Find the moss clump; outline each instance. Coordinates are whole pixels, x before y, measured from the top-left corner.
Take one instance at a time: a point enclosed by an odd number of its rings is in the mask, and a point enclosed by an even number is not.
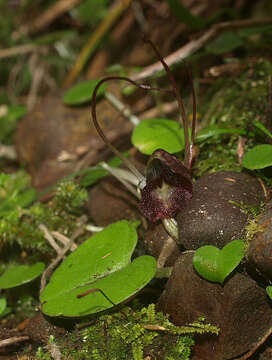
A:
[[[202,318],[187,326],[177,327],[169,321],[168,317],[160,312],[156,312],[154,304],[147,306],[136,312],[128,308],[123,310],[123,314],[119,313],[104,315],[97,320],[94,325],[81,331],[80,338],[82,342],[82,346],[75,351],[66,349],[62,351],[68,359],[83,360],[87,359],[94,360],[142,360],[149,355],[152,359],[177,360],[186,360],[190,359],[191,351],[194,344],[194,335],[206,333],[218,334],[219,329],[209,324],[205,324]],[[73,341],[78,344],[78,339]]]
[[[205,114],[202,120],[203,129],[207,126],[214,125],[224,128],[228,127],[242,129],[246,131],[248,140],[245,146],[245,151],[259,140],[259,134],[254,127],[253,123],[258,120],[265,124],[268,104],[268,100],[269,78],[272,73],[272,63],[267,60],[260,59],[258,62],[249,64],[244,72],[239,77],[227,78],[222,78],[216,81],[203,103],[208,105],[203,106],[202,110]],[[211,138],[200,145],[200,154],[195,166],[195,173],[199,176],[206,172],[215,172],[225,170],[241,171],[242,167],[238,164],[237,157],[238,135],[222,135]],[[261,142],[265,142],[262,137]]]
[[[80,214],[80,209],[87,199],[87,191],[71,181],[65,181],[60,183],[52,200],[47,205],[39,202],[32,203],[36,198],[35,190],[29,187],[29,178],[27,174],[19,172],[13,175],[1,174],[0,181],[0,247],[18,245],[21,249],[38,251],[40,253],[47,253],[52,250],[45,239],[43,233],[39,228],[40,223],[46,225],[49,230],[53,231],[57,231],[69,237],[77,227],[77,218]]]

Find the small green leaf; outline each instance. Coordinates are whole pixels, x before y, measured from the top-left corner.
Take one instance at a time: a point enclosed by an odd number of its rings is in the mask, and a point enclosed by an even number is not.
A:
[[[265,33],[271,33],[272,31],[272,25],[269,24],[267,25],[258,26],[254,27],[250,27],[238,30],[238,32],[237,32],[240,37],[247,37],[258,34]]]
[[[272,286],[268,286],[267,288],[266,286],[266,291],[271,300],[272,300]]]
[[[264,144],[260,145],[258,145],[253,148],[247,152],[245,154],[242,160],[242,164],[245,168],[253,170],[256,169],[260,169],[268,167],[272,165],[272,145]]]
[[[6,137],[11,134],[14,129],[15,129],[17,121],[23,116],[26,114],[27,110],[26,106],[20,105],[10,105],[7,110],[7,114],[1,118],[0,125],[0,141],[3,141],[5,137]]]
[[[231,51],[242,45],[243,45],[243,41],[236,33],[229,31],[230,32],[225,32],[220,35],[206,46],[206,51],[210,53],[218,55],[227,52]]]
[[[245,245],[243,241],[239,240],[234,240],[226,245],[222,250],[210,245],[204,246],[198,249],[195,253],[193,259],[193,264],[196,270],[201,276],[210,281],[215,282],[223,283],[225,279],[238,265],[245,254]]]
[[[81,299],[77,299],[77,295],[81,294],[92,288],[100,288],[113,302],[118,304],[133,295],[150,281],[155,274],[156,270],[156,263],[155,259],[149,256],[143,256],[130,263],[130,259],[136,245],[137,239],[137,234],[135,228],[136,224],[130,223],[126,220],[122,220],[107,227],[102,231],[93,236],[86,241],[64,260],[60,267],[56,270],[47,286],[42,293],[40,299],[42,303],[45,302],[42,307],[42,311],[49,316],[81,316],[98,312],[106,309],[112,307],[112,304],[108,301],[99,293],[93,293]]]
[[[257,121],[254,124],[255,127],[260,130],[264,133],[271,138],[272,138],[272,134],[261,122]]]
[[[245,135],[246,133],[246,131],[245,130],[230,128],[220,128],[215,125],[213,125],[208,127],[198,132],[196,136],[196,141],[201,142],[211,137],[219,135],[230,134],[234,134]]]
[[[133,145],[137,147],[143,154],[150,155],[157,149],[162,149],[170,153],[175,153],[180,151],[184,149],[184,132],[179,123],[175,121],[167,119],[145,119],[138,125],[134,129],[132,136],[132,141]]]
[[[189,27],[196,30],[199,30],[206,26],[206,22],[200,17],[192,15],[190,11],[182,5],[180,1],[176,0],[167,0],[169,6],[173,13],[177,18],[179,20]]]
[[[67,105],[78,105],[84,103],[92,99],[93,92],[100,79],[97,80],[93,80],[87,81],[82,82],[68,90],[64,95],[63,98],[63,102]],[[104,84],[102,84],[98,91],[97,95],[100,96],[106,91],[107,85],[105,82]]]
[[[26,190],[17,196],[16,203],[19,206],[23,208],[24,208],[30,205],[36,198],[36,190],[31,188]]]
[[[39,262],[37,263],[29,266],[25,265],[21,265],[13,267],[5,271],[5,272],[0,278],[0,289],[5,289],[15,287],[29,282],[33,280],[37,277],[40,276],[46,266],[43,263]]]
[[[6,298],[0,298],[0,316],[3,314],[6,308],[7,304]]]

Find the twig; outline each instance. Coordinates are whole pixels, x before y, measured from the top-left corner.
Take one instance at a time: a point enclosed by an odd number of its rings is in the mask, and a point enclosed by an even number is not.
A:
[[[2,49],[0,49],[0,59],[2,59],[14,56],[25,54],[30,52],[35,51],[40,48],[38,45],[32,44],[26,44],[22,45],[16,46],[10,48]]]
[[[163,103],[160,107],[158,107],[156,106],[152,108],[147,110],[140,114],[140,119],[142,119],[153,118],[161,115],[161,113],[166,114],[172,113],[176,111],[178,109],[178,105],[176,100],[172,102]]]
[[[29,336],[14,336],[16,337],[12,337],[4,340],[0,340],[0,348],[3,347],[10,345],[15,344],[19,342],[25,341],[30,339]]]
[[[70,241],[70,239],[64,235],[56,231],[53,231],[51,232],[54,237],[61,242],[64,246],[68,244]],[[72,244],[71,249],[72,251],[76,249],[78,246],[76,244]]]
[[[32,75],[32,80],[30,89],[27,100],[27,107],[28,111],[30,111],[34,108],[35,104],[36,104],[38,91],[43,79],[44,75],[45,75],[45,71],[44,67],[40,64],[38,64],[38,57],[35,57],[34,63],[35,65]]]
[[[46,239],[54,249],[57,253],[57,254],[61,254],[62,251],[58,245],[55,241],[53,237],[48,229],[44,224],[40,224],[39,227],[39,229],[43,232]]]
[[[53,270],[57,265],[64,257],[66,253],[71,247],[74,241],[74,239],[70,239],[69,243],[63,248],[55,260],[53,260],[43,273],[41,278],[40,293],[41,294],[46,285],[47,278],[49,277]]]
[[[16,160],[17,158],[17,154],[14,146],[12,145],[5,145],[0,143],[0,158],[5,158],[11,160]]]
[[[92,34],[88,41],[81,51],[71,71],[68,75],[63,84],[64,88],[71,86],[78,74],[79,74],[90,57],[94,52],[97,46],[101,40],[114,23],[118,18],[127,8],[130,4],[132,0],[121,0],[115,3],[109,11],[106,17]]]
[[[139,124],[140,122],[139,118],[133,114],[131,112],[115,95],[109,92],[105,92],[105,98],[119,111],[126,117],[127,117],[130,122],[135,126]]]
[[[13,34],[13,38],[17,39],[23,34],[34,34],[40,31],[45,28],[64,13],[70,10],[75,7],[75,6],[81,2],[81,0],[59,0],[47,9],[46,11],[42,12],[42,15],[35,19],[34,20],[31,24],[25,25],[20,28],[19,31]]]
[[[55,260],[53,260],[43,273],[41,278],[40,293],[41,294],[46,285],[47,278],[50,276],[53,270],[64,257],[67,251],[71,248],[73,244],[75,239],[85,230],[85,225],[87,221],[87,217],[83,216],[79,218],[80,223],[79,227],[73,234],[69,240],[69,241],[66,246],[62,248],[61,252],[60,252]]]
[[[219,23],[214,25],[208,30],[200,37],[191,41],[176,51],[165,58],[164,59],[168,66],[178,63],[194,53],[205,45],[209,41],[213,38],[219,33],[224,30],[236,29],[267,24],[272,23],[272,18],[264,18],[266,19],[241,20],[226,22]],[[156,63],[146,67],[140,72],[129,77],[135,81],[144,79],[153,75],[163,69],[161,62],[156,62]]]

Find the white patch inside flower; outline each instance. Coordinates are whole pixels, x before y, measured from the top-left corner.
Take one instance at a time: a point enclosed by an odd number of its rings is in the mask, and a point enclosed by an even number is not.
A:
[[[164,182],[163,181],[161,187],[157,187],[154,191],[157,197],[164,202],[164,201],[167,202],[171,196],[174,190],[173,189],[173,188],[166,183]]]

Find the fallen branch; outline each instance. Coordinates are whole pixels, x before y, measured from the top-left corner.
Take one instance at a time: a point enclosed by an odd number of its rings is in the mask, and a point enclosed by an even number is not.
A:
[[[9,346],[10,345],[15,344],[19,342],[25,341],[30,339],[29,336],[14,336],[16,337],[12,337],[4,340],[0,340],[0,348],[3,347]]]
[[[73,245],[75,240],[79,235],[85,231],[85,225],[87,221],[87,217],[83,215],[80,219],[80,221],[79,228],[75,230],[75,231],[69,240],[69,241],[61,250],[58,254],[57,258],[53,260],[43,273],[41,278],[40,293],[41,294],[46,285],[47,280],[50,276],[54,269],[58,264],[64,257],[68,250],[70,250]]]
[[[0,49],[0,59],[2,59],[10,57],[24,54],[35,51],[40,48],[38,45],[32,44],[25,44],[23,45],[15,46],[10,48],[2,49]]]
[[[168,56],[164,59],[166,63],[170,66],[180,62],[194,53],[201,48],[223,30],[228,30],[244,28],[248,27],[253,26],[263,25],[272,23],[272,18],[264,18],[266,19],[241,20],[226,22],[219,23],[214,25],[208,30],[200,37],[191,41],[173,53]],[[161,62],[156,62],[156,63],[146,67],[140,72],[129,77],[135,81],[142,80],[155,74],[163,69]]]
[[[0,158],[5,158],[9,160],[16,160],[17,158],[17,154],[14,146],[12,145],[8,145],[0,144]]]
[[[63,14],[68,11],[75,7],[75,6],[81,2],[81,0],[59,0],[47,9],[46,11],[42,12],[42,15],[38,17],[32,22],[29,24],[22,26],[18,31],[13,34],[13,38],[17,39],[24,35],[34,34],[42,30],[51,24],[55,20]]]

